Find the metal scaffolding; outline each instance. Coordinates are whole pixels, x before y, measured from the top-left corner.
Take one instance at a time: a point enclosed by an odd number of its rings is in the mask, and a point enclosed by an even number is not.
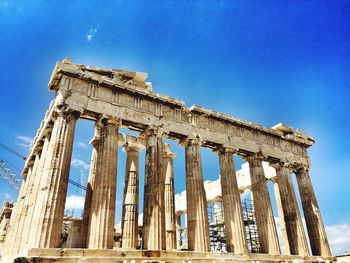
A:
[[[226,238],[224,220],[224,213],[222,204],[221,200],[217,202],[209,202],[208,205],[208,214],[209,228],[209,232],[211,248],[212,251],[227,251],[226,246]]]
[[[245,229],[247,244],[248,248],[248,252],[253,253],[258,253],[260,248],[258,233],[255,217],[254,212],[254,207],[253,200],[245,199],[243,203],[242,204],[243,218]]]

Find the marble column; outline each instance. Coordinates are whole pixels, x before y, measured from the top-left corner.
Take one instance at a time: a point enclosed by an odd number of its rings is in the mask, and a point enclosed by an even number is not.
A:
[[[36,151],[32,170],[28,178],[27,183],[28,185],[26,193],[23,200],[23,205],[21,209],[21,213],[19,217],[18,226],[18,231],[16,236],[16,240],[13,245],[12,249],[17,253],[21,254],[25,247],[26,242],[28,237],[28,232],[31,226],[29,225],[30,221],[31,213],[31,206],[33,199],[33,195],[36,195],[35,187],[36,189],[35,182],[37,178],[37,172],[40,161],[40,152]]]
[[[28,170],[27,174],[24,176],[19,193],[17,201],[12,211],[10,220],[6,237],[6,241],[3,246],[1,252],[1,258],[4,262],[8,262],[13,261],[13,257],[18,255],[18,249],[15,249],[14,245],[17,239],[20,234],[21,229],[19,228],[19,224],[21,217],[22,209],[24,204],[24,200],[29,186],[29,179],[32,172],[32,165]]]
[[[302,167],[296,171],[296,176],[300,195],[305,219],[309,237],[311,246],[312,254],[314,255],[327,256],[331,256],[331,253],[326,233],[320,211],[316,198],[307,167]]]
[[[176,153],[171,152],[168,144],[164,144],[163,159],[164,163],[164,167],[163,172],[165,173],[164,178],[165,176],[165,217],[166,239],[166,250],[172,250],[176,249],[176,227],[175,204],[174,181],[174,167],[173,160],[176,156]]]
[[[34,243],[34,239],[32,238],[36,235],[37,228],[31,226],[35,226],[38,224],[40,216],[40,211],[41,205],[40,200],[41,189],[44,177],[42,176],[45,166],[45,162],[48,157],[48,150],[50,143],[50,138],[49,131],[45,131],[47,132],[43,139],[43,143],[41,151],[42,152],[38,152],[39,156],[39,160],[34,181],[34,187],[30,205],[28,214],[29,213],[30,217],[26,223],[27,227],[25,230],[25,234],[23,234],[23,239],[25,242],[24,246],[27,248],[33,247]]]
[[[260,248],[260,252],[275,255],[280,255],[280,250],[276,227],[272,208],[266,180],[262,163],[263,157],[258,154],[253,154],[255,155],[245,157],[249,164],[250,173],[251,181],[251,189],[253,197],[254,203],[254,210],[259,239]]]
[[[10,218],[12,213],[13,205],[13,204],[14,203],[4,202],[3,206],[3,210],[1,211],[0,218],[0,245],[4,242],[7,235],[9,222],[10,222]],[[1,245],[0,247],[1,249]]]
[[[143,132],[146,140],[146,151],[145,170],[144,193],[143,225],[143,248],[149,250],[165,250],[166,248],[165,215],[164,193],[165,181],[163,170],[163,159],[162,155],[163,151],[163,143],[160,137],[160,130],[153,128],[149,128]]]
[[[287,233],[284,217],[284,213],[283,211],[278,182],[278,178],[276,177],[275,176],[272,180],[274,187],[274,191],[275,195],[276,203],[280,225],[282,238],[283,240],[284,254],[287,255],[291,255]]]
[[[208,220],[208,216],[206,196],[204,186],[202,171],[202,166],[200,154],[200,141],[196,139],[188,139],[184,142],[185,146],[186,168],[186,190],[187,212],[187,225],[188,249],[191,251],[200,251],[205,252],[210,251],[209,229]]]
[[[88,179],[86,192],[85,197],[83,214],[81,230],[81,247],[86,248],[89,235],[90,214],[91,210],[91,204],[93,191],[94,187],[96,171],[99,146],[100,138],[100,128],[96,125],[95,129],[95,133],[94,138],[89,142],[92,146],[92,152],[90,166],[89,175]]]
[[[59,246],[61,234],[67,190],[72,153],[75,128],[78,115],[74,112],[56,112],[53,128],[50,140],[49,148],[47,152],[47,158],[45,158],[45,167],[42,172],[43,187],[42,189],[43,195],[41,195],[39,202],[41,209],[39,221],[37,226],[36,240],[34,240],[34,247],[49,248],[54,248]]]
[[[220,176],[222,192],[222,198],[224,210],[224,216],[226,239],[227,251],[241,254],[243,253],[247,253],[247,246],[245,236],[245,230],[243,222],[242,208],[240,194],[237,181],[233,157],[233,151],[227,148],[223,148],[218,151],[220,167]]]
[[[124,199],[123,203],[122,222],[122,248],[129,249],[136,249],[138,242],[138,218],[139,200],[138,202],[139,194],[139,154],[143,147],[144,146],[138,145],[127,144],[124,149],[127,153],[125,173]]]
[[[271,164],[276,169],[276,173],[278,180],[278,184],[282,206],[287,234],[290,252],[293,255],[309,256],[308,248],[300,214],[296,197],[293,185],[290,177],[290,173],[288,168],[282,163]]]
[[[100,141],[97,152],[96,169],[91,200],[90,214],[89,221],[90,219],[88,234],[87,247],[90,249],[112,249],[114,242],[115,211],[116,199],[117,162],[118,150],[118,129],[121,121],[113,119],[104,119],[99,123],[100,131]]]

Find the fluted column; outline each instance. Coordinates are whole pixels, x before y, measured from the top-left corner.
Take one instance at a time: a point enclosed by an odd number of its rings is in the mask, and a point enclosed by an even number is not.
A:
[[[97,153],[97,159],[96,170],[91,201],[89,230],[89,234],[87,243],[87,247],[91,249],[112,249],[114,241],[115,210],[116,198],[117,161],[118,151],[118,129],[121,121],[112,119],[103,119],[99,125],[100,127],[100,142]]]
[[[122,222],[122,248],[132,249],[136,249],[138,242],[138,214],[139,204],[138,200],[139,196],[139,153],[143,147],[140,145],[127,145],[123,148],[127,153],[125,173],[124,199],[123,203]]]
[[[251,180],[251,187],[254,203],[254,210],[259,239],[260,249],[260,253],[265,253],[277,255],[280,254],[280,250],[276,227],[272,208],[266,180],[262,163],[263,157],[257,154],[253,155],[245,158],[249,164]]]
[[[1,252],[1,258],[4,262],[8,261],[8,262],[12,261],[13,257],[18,255],[18,249],[14,248],[14,244],[21,233],[21,228],[20,230],[19,223],[21,218],[22,210],[24,203],[27,191],[29,187],[29,179],[31,175],[32,171],[32,167],[29,167],[27,174],[24,177],[21,186],[17,201],[12,211],[12,213],[8,227],[7,235],[6,237],[6,241],[3,246]]]
[[[68,181],[71,161],[73,143],[75,128],[78,115],[72,112],[55,112],[56,117],[51,135],[49,148],[47,153],[49,157],[45,161],[45,167],[42,174],[44,182],[44,194],[41,201],[40,199],[41,211],[41,215],[37,227],[38,229],[34,247],[51,248],[58,247],[60,242],[61,230],[63,220]]]
[[[164,157],[164,167],[163,171],[165,174],[165,217],[166,239],[166,249],[171,250],[176,249],[176,228],[175,205],[174,181],[174,167],[173,160],[176,156],[176,153],[170,152],[170,148],[168,144],[164,144],[163,159]]]
[[[188,249],[192,251],[210,251],[209,229],[208,222],[208,216],[206,196],[204,187],[202,171],[202,166],[200,154],[200,141],[196,139],[188,139],[184,142],[185,146],[186,168],[186,190],[187,212],[187,225]]]
[[[284,218],[284,214],[281,200],[279,187],[278,183],[278,179],[279,178],[275,177],[271,180],[273,181],[276,203],[280,225],[282,238],[283,239],[284,253],[285,255],[289,255],[291,254],[289,246],[289,244],[286,227]]]
[[[40,155],[38,151],[36,151],[35,157],[32,169],[27,181],[28,187],[25,195],[23,199],[23,205],[21,209],[21,213],[19,217],[18,226],[18,230],[15,241],[12,248],[15,252],[21,254],[24,249],[28,236],[28,232],[30,228],[29,222],[31,215],[31,208],[33,197],[37,191],[33,190],[36,188],[35,183],[37,176],[36,176],[38,168],[40,161]]]
[[[309,237],[312,253],[314,255],[327,256],[331,256],[331,253],[326,233],[320,211],[316,198],[307,167],[302,167],[296,171],[296,176],[303,209]]]
[[[226,238],[227,250],[228,252],[243,253],[247,253],[247,246],[245,236],[245,230],[243,222],[242,209],[240,194],[237,181],[233,157],[233,151],[226,148],[223,148],[218,151],[220,167],[220,176],[222,192],[222,196],[224,211],[224,217]]]
[[[95,133],[94,137],[90,142],[93,148],[92,147],[92,152],[90,166],[89,174],[86,192],[85,197],[83,214],[81,230],[81,247],[86,248],[87,246],[87,242],[89,235],[90,214],[91,210],[91,205],[92,197],[95,181],[96,170],[97,164],[98,149],[100,140],[100,128],[96,125],[95,129]]]
[[[5,202],[4,201],[3,207],[4,207],[0,215],[0,245],[4,242],[7,235],[9,222],[10,222],[10,219],[12,212],[13,207],[13,203]],[[1,245],[0,247],[1,249]]]
[[[143,226],[143,244],[145,249],[150,250],[166,250],[165,215],[164,192],[164,184],[165,180],[163,170],[163,160],[162,156],[163,150],[163,143],[160,137],[160,131],[157,129],[149,128],[144,133],[146,141],[146,150],[145,171],[144,194]]]
[[[40,217],[40,211],[41,205],[40,201],[41,189],[43,182],[44,176],[42,176],[45,166],[45,162],[48,157],[48,151],[50,143],[50,138],[49,131],[48,131],[43,139],[43,143],[41,152],[38,152],[39,160],[38,165],[36,169],[34,183],[34,188],[29,209],[29,217],[26,223],[27,227],[25,228],[25,232],[23,235],[23,239],[25,243],[24,246],[28,248],[33,247],[34,243],[34,237],[36,233],[37,229],[36,227],[31,227],[37,225],[39,221]]]
[[[309,254],[305,235],[299,210],[295,193],[293,185],[290,177],[290,173],[288,168],[282,163],[277,163],[272,165],[276,170],[280,195],[284,217],[290,251],[292,255],[299,255],[306,256]]]

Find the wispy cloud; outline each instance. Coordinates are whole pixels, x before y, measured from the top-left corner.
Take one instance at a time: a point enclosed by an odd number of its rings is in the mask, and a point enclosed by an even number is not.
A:
[[[88,149],[89,148],[87,144],[83,142],[77,142],[76,144],[78,147]]]
[[[326,226],[326,231],[328,239],[332,254],[336,256],[345,253],[346,251],[350,251],[350,224],[343,223],[345,224],[338,224],[330,226]],[[276,226],[279,240],[282,252],[283,250],[284,252],[284,247],[281,230],[280,221],[278,217],[275,217]],[[307,240],[308,241],[309,241],[307,233],[307,230],[304,218],[303,219],[303,225]],[[311,248],[309,242],[308,243],[309,249],[311,252]]]
[[[326,226],[326,230],[329,242],[331,249],[333,255],[340,255],[344,253],[345,252],[350,250],[350,224],[345,223],[343,224],[339,224],[330,226]]]
[[[74,158],[73,158],[71,162],[71,164],[72,166],[80,168],[80,167],[86,169],[84,170],[88,170],[90,166],[89,164],[88,164],[84,161],[80,159]]]
[[[10,200],[11,199],[11,195],[8,193],[3,193],[3,195],[6,200]]]
[[[94,28],[90,28],[90,29],[86,37],[88,42],[91,42],[98,31],[96,27]]]
[[[66,210],[71,209],[77,209],[77,210],[85,208],[84,207],[84,198],[82,196],[72,195],[71,196],[67,196],[66,201],[65,208]]]
[[[28,148],[30,147],[33,141],[33,138],[23,135],[16,135],[17,143],[17,144],[23,147]]]

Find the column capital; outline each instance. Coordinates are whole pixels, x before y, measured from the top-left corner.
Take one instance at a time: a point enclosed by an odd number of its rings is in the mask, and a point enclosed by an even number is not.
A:
[[[184,138],[179,141],[179,145],[184,147],[192,145],[196,145],[199,146],[203,144],[204,142],[204,141],[200,135],[201,134],[193,133],[192,134]]]
[[[145,138],[131,135],[120,133],[118,135],[118,143],[123,146],[123,151],[128,152],[135,151],[139,152],[145,148]]]
[[[138,153],[142,151],[145,147],[144,145],[140,144],[135,144],[129,143],[127,142],[123,147],[123,151],[128,152],[126,153],[131,152],[138,152]]]
[[[40,140],[37,144],[33,152],[34,155],[39,155],[40,157],[43,148],[44,142],[44,140]]]
[[[309,172],[310,168],[310,165],[305,165],[299,164],[301,165],[296,165],[298,166],[294,167],[294,172]]]
[[[263,161],[265,158],[261,152],[256,152],[258,153],[253,153],[243,157],[244,160],[250,162],[248,161],[258,160]]]
[[[113,126],[117,128],[119,128],[120,127],[122,123],[121,119],[115,118],[111,116],[105,115],[101,115],[96,121],[96,127],[103,128],[101,127],[108,126]]]
[[[155,127],[151,126],[146,128],[141,132],[141,135],[145,137],[146,139],[149,136],[156,135],[156,136],[161,138],[164,137],[164,131],[159,127]]]
[[[44,130],[43,134],[43,138],[45,137],[50,138],[51,136],[52,131],[53,127],[53,122],[48,122],[45,127]]]
[[[173,152],[170,151],[170,145],[165,143],[163,145],[163,158],[169,158],[174,159],[177,155],[177,153]]]
[[[89,143],[96,149],[98,147],[100,140],[100,128],[97,124],[97,122],[95,126],[95,131],[94,136]]]
[[[223,147],[219,147],[213,150],[214,153],[218,154],[218,155],[227,153],[232,154],[236,153],[236,149],[232,148],[233,147],[229,147],[221,146]]]
[[[76,120],[80,117],[81,113],[81,112],[69,109],[68,109],[65,107],[60,107],[56,106],[53,110],[52,115],[52,117],[54,120],[59,117],[63,117],[65,119],[69,121],[73,119]]]
[[[274,162],[270,162],[269,165],[270,166],[276,169],[276,170],[285,167],[283,168],[291,169],[292,165],[289,163],[287,162],[278,161]]]

